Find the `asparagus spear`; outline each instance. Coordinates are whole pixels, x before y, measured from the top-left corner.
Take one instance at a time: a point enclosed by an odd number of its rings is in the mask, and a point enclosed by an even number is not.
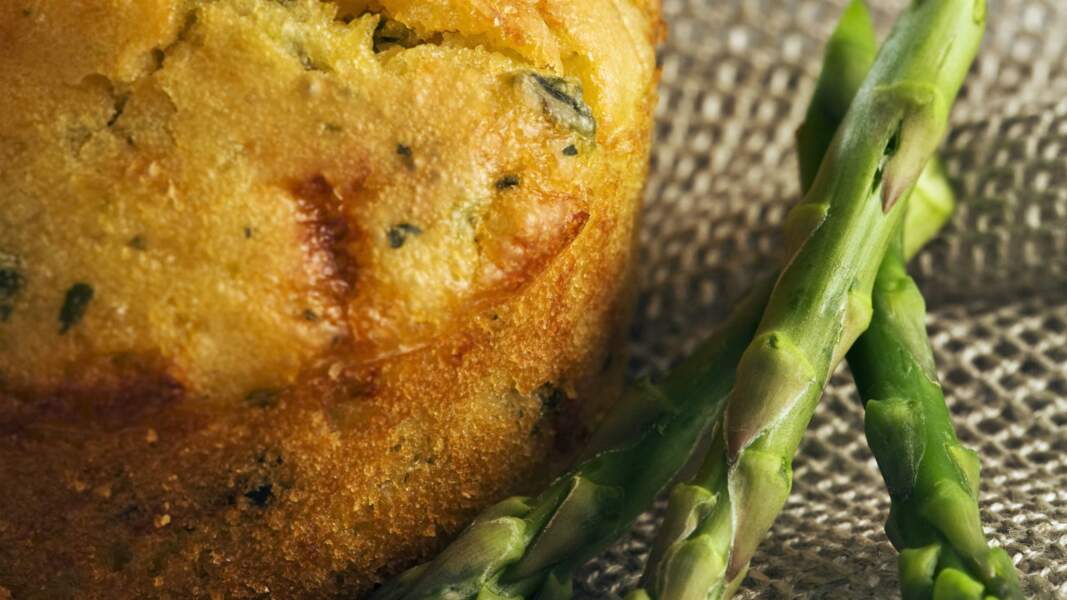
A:
[[[677,485],[671,495],[666,516],[653,547],[642,582],[646,589],[635,591],[634,598],[648,597],[650,591],[662,598],[702,598],[729,597],[741,580],[740,575],[729,582],[722,581],[725,556],[729,552],[730,500],[726,492],[728,466],[722,429],[714,432],[705,460],[696,476],[690,482]],[[876,52],[875,36],[868,11],[860,0],[854,0],[846,9],[828,43],[821,73],[804,122],[797,132],[802,190],[806,191],[811,187],[823,158],[856,93],[874,61]],[[952,211],[953,197],[936,157],[923,172],[909,202],[904,228],[909,242],[906,252],[910,257],[940,229]],[[798,230],[800,219],[792,219],[793,235],[809,233]],[[718,503],[716,518],[708,518]],[[798,207],[799,214],[811,208]]]
[[[925,328],[925,308],[922,296],[904,267],[902,240],[891,246],[874,285],[872,323],[847,356],[866,408],[865,427],[868,439],[893,501],[886,531],[900,555],[901,590],[904,600],[967,598],[1023,599],[1013,564],[1003,549],[989,549],[982,529],[977,502],[979,467],[977,454],[958,443],[935,370],[933,356]]]
[[[940,228],[954,206],[954,198],[940,163],[935,158],[921,176],[910,200],[912,204],[905,221],[903,239],[893,244],[882,263],[873,290],[873,315],[869,328],[846,356],[865,402],[867,436],[894,501],[886,529],[895,547],[901,552],[900,569],[903,599],[943,598],[950,588],[954,597],[968,597],[968,593],[1014,599],[1022,597],[1014,567],[1002,549],[990,550],[982,531],[977,502],[978,456],[958,443],[934,368],[932,351],[925,331],[925,306],[920,292],[906,271],[905,260]],[[802,189],[810,188],[831,136],[846,111],[857,82],[865,75],[875,44],[869,17],[861,1],[857,0],[848,8],[830,41],[816,93],[798,136]],[[915,211],[916,202],[926,208]]]
[[[813,187],[791,215],[785,233],[794,256],[778,281],[754,341],[742,358],[735,388],[728,403],[724,426],[714,433],[712,449],[692,485],[677,487],[644,583],[654,596],[665,598],[728,598],[742,579],[752,553],[782,507],[791,487],[791,460],[830,371],[869,322],[874,276],[902,215],[894,203],[909,191],[943,133],[947,112],[978,46],[984,18],[981,2],[946,1],[917,3],[901,18],[851,106],[848,92],[836,98],[827,95],[855,84],[865,70],[865,51],[873,46],[869,20],[861,4],[850,6],[833,41],[808,127],[800,131],[801,146],[825,147],[827,136],[822,133],[845,105],[850,108],[816,176],[809,152],[802,164],[802,178]]]
[[[975,55],[984,29],[984,0],[915,1],[899,19],[849,109],[805,198],[822,199],[803,203],[790,219],[798,219],[805,230],[808,223],[818,223],[794,250],[793,257],[778,280],[756,334],[738,366],[737,381],[726,408],[723,431],[730,467],[726,475],[730,499],[729,547],[723,580],[733,582],[745,571],[752,554],[784,504],[791,486],[791,462],[828,376],[871,320],[871,296],[875,275],[904,213],[897,202],[911,190],[945,131],[948,111]]]
[[[926,205],[925,211],[908,210],[902,239],[893,244],[883,261],[873,289],[873,314],[870,326],[847,356],[867,408],[866,426],[868,438],[893,499],[891,516],[886,528],[895,547],[901,551],[900,566],[902,594],[905,600],[949,597],[964,597],[979,593],[1013,599],[1022,597],[1014,567],[1002,549],[990,550],[982,532],[977,503],[978,457],[958,443],[934,368],[932,353],[925,330],[925,308],[922,296],[905,269],[905,255],[910,255],[938,229],[951,211],[955,200],[939,163],[935,159],[923,173],[909,202]],[[826,146],[820,147],[846,104],[832,100],[833,93],[819,97],[826,87],[846,88],[862,70],[862,55],[874,46],[874,36],[865,9],[858,0],[847,11],[830,44],[816,97],[798,134],[802,186],[809,187]]]
[[[900,568],[903,599],[941,598],[950,587],[955,597],[966,597],[969,590],[1011,599],[1022,597],[1014,567],[1002,549],[990,550],[982,532],[977,503],[977,457],[958,443],[934,368],[932,352],[925,330],[925,306],[919,290],[906,271],[905,260],[937,230],[951,212],[955,200],[940,165],[935,159],[923,173],[910,201],[913,205],[906,218],[903,239],[893,244],[882,263],[873,290],[873,314],[871,324],[847,356],[862,397],[867,399],[867,435],[894,502],[887,530],[895,547],[901,551]],[[816,93],[798,137],[802,187],[809,188],[832,133],[851,99],[847,91],[865,72],[864,57],[874,55],[874,34],[864,6],[857,0],[848,8],[829,45]],[[914,211],[916,202],[927,208]],[[936,582],[939,595],[933,597]]]

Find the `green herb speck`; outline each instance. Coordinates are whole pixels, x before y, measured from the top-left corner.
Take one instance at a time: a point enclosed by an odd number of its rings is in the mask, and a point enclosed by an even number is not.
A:
[[[250,226],[246,226],[243,228],[244,238],[249,239],[253,237],[253,230]]]
[[[94,288],[86,283],[79,282],[71,286],[67,291],[59,315],[60,327],[59,334],[64,334],[81,321],[85,314],[90,303],[94,296]]]
[[[324,122],[322,125],[323,130],[330,133],[339,133],[343,131],[343,128],[338,124],[330,122]]]
[[[558,77],[542,75],[536,72],[528,71],[520,74],[519,80],[524,90],[538,100],[545,115],[559,124],[588,137],[594,137],[596,130],[596,121],[591,109],[583,99],[581,86],[579,82]]]
[[[133,557],[132,550],[127,543],[120,541],[116,541],[111,544],[108,549],[109,561],[112,571],[117,572],[122,570],[132,561]]]
[[[128,100],[128,95],[122,95],[117,97],[114,103],[114,108],[112,116],[109,119],[105,125],[109,128],[114,126],[123,113]]]
[[[572,144],[564,148],[562,152],[565,156],[575,156],[579,154],[578,150],[576,146]]]
[[[24,276],[17,270],[13,268],[0,268],[0,300],[7,300],[12,298],[21,290],[25,283]]]
[[[501,178],[494,183],[497,190],[504,190],[518,186],[521,182],[520,178],[516,175],[510,174]]]
[[[418,235],[422,234],[422,229],[415,225],[408,223],[401,223],[388,230],[386,236],[390,247],[394,249],[401,248],[406,242],[408,237],[412,235]]]
[[[131,248],[139,251],[143,251],[147,249],[147,242],[146,238],[142,235],[138,234],[133,237],[128,241],[127,245]]]
[[[558,410],[567,397],[565,393],[555,385],[551,383],[545,383],[537,389],[535,393],[541,403],[541,414],[544,415]]]
[[[244,496],[250,500],[256,507],[262,507],[266,505],[273,495],[273,484],[267,483],[257,487],[254,489],[244,493]]]
[[[402,144],[398,144],[396,148],[396,153],[399,155],[404,166],[410,170],[414,170],[415,166],[411,148],[409,146]]]
[[[250,392],[245,396],[245,401],[251,406],[259,408],[268,408],[276,405],[281,392],[276,389],[258,389]]]
[[[313,60],[303,47],[297,45],[296,54],[301,65],[306,71],[325,71],[326,69]]]
[[[379,53],[391,47],[396,46],[407,48],[412,47],[418,43],[418,39],[415,32],[402,23],[388,18],[382,17],[379,22],[372,37],[373,47],[374,52]]]

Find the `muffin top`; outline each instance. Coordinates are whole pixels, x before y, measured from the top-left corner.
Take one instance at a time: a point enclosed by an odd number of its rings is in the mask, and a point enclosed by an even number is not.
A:
[[[103,398],[178,390],[191,403],[208,409],[276,393],[342,358],[348,364],[369,364],[431,344],[468,314],[516,294],[589,226],[593,203],[613,196],[628,155],[645,147],[651,94],[653,7],[632,1],[400,0],[337,2],[264,0],[103,2],[4,2],[0,15],[0,213],[0,384],[19,398],[59,393],[103,403]]]

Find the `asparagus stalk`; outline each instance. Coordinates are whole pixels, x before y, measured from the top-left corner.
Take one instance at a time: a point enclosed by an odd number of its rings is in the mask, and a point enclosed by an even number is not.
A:
[[[871,321],[871,295],[876,273],[904,213],[897,201],[910,192],[945,131],[948,112],[975,55],[985,26],[983,0],[916,1],[902,14],[853,101],[798,212],[790,217],[812,232],[799,243],[773,290],[755,338],[738,364],[737,381],[726,408],[723,431],[730,467],[726,475],[730,499],[729,547],[723,580],[733,582],[745,571],[756,546],[769,529],[788,496],[792,481],[791,462],[829,374]]]
[[[905,600],[943,597],[951,587],[952,597],[967,597],[968,590],[1010,599],[1022,597],[1014,567],[1002,549],[990,550],[982,532],[977,503],[977,457],[958,443],[934,368],[932,352],[925,330],[925,306],[919,290],[906,271],[905,260],[937,230],[951,212],[955,201],[940,164],[935,159],[922,174],[910,200],[912,204],[905,221],[903,238],[892,245],[881,266],[873,290],[873,314],[871,324],[847,356],[863,398],[881,398],[866,401],[868,438],[894,501],[887,532],[900,553],[901,590]],[[798,133],[802,187],[809,188],[832,131],[847,108],[847,89],[865,73],[864,56],[874,56],[874,34],[864,6],[857,0],[847,10],[830,43],[815,98]]]
[[[807,126],[798,133],[801,147],[825,149],[836,115],[850,108],[816,176],[810,151],[802,161],[802,179],[812,188],[790,217],[785,234],[794,256],[778,281],[754,341],[743,357],[722,427],[714,432],[712,449],[692,485],[677,486],[644,582],[646,588],[635,597],[728,598],[740,583],[754,549],[780,510],[791,487],[791,460],[830,372],[869,322],[874,276],[902,216],[896,201],[907,194],[943,133],[947,112],[978,46],[984,18],[981,2],[944,1],[917,3],[901,18],[851,106],[845,89],[862,77],[874,41],[864,6],[854,2],[834,37]],[[911,236],[918,241],[930,230]]]
[[[642,582],[646,589],[637,590],[633,598],[647,598],[651,592],[662,598],[706,598],[729,597],[741,580],[740,575],[730,582],[722,581],[724,558],[729,551],[730,501],[726,490],[728,469],[725,444],[721,428],[715,431],[705,459],[698,473],[690,482],[677,485],[671,495],[666,516],[653,547]],[[806,191],[811,187],[823,158],[856,93],[874,62],[876,51],[875,36],[869,14],[861,0],[854,0],[846,9],[828,43],[821,73],[804,122],[797,132],[798,151],[802,189]],[[909,257],[937,233],[952,211],[953,198],[942,170],[935,157],[923,172],[909,202],[904,226],[910,243],[905,251]],[[793,233],[798,233],[799,219],[793,219]],[[718,503],[716,518],[708,518]],[[798,214],[810,209],[799,207]]]
[[[933,356],[925,327],[925,305],[917,286],[907,273],[903,257],[903,240],[891,246],[874,285],[872,323],[847,356],[866,408],[865,425],[866,435],[893,500],[886,531],[900,555],[901,592],[904,600],[975,598],[1023,599],[1013,564],[1003,549],[989,549],[982,529],[977,502],[979,470],[978,456],[958,442],[935,370]]]
[[[865,402],[867,435],[892,497],[892,513],[886,529],[895,547],[901,552],[900,569],[903,600],[986,595],[1006,599],[1022,598],[1014,566],[1002,549],[989,549],[982,530],[977,503],[978,457],[958,443],[934,367],[933,355],[925,329],[925,306],[920,292],[906,270],[905,261],[939,229],[953,209],[954,197],[940,163],[935,159],[927,166],[913,192],[903,230],[903,239],[893,244],[882,263],[873,288],[873,315],[869,328],[846,356]],[[875,38],[866,9],[860,0],[855,0],[845,13],[830,42],[814,99],[797,136],[803,190],[809,188],[834,130],[847,109],[852,94],[874,57]]]

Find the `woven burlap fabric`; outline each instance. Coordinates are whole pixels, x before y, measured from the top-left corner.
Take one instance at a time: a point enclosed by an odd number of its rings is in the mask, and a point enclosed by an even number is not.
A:
[[[1007,549],[1023,575],[1030,598],[1067,598],[1067,44],[1067,4],[1062,0],[988,0],[988,34],[957,105],[943,152],[961,204],[946,232],[914,260],[913,271],[928,299],[931,338],[961,440],[982,454],[982,515],[992,542]],[[634,374],[662,370],[684,355],[723,318],[745,287],[781,259],[779,227],[798,192],[793,132],[801,120],[819,68],[823,47],[845,0],[663,0],[671,37],[661,52],[663,75],[652,168],[642,226],[639,265],[641,291],[633,332]],[[862,433],[862,413],[849,374],[843,368],[834,378],[814,418],[797,460],[792,498],[753,561],[741,598],[897,598],[896,556],[882,529],[890,503]],[[584,597],[621,596],[636,583],[657,523],[654,510],[644,516],[630,537],[586,567],[578,584]],[[883,36],[905,1],[870,1]]]

